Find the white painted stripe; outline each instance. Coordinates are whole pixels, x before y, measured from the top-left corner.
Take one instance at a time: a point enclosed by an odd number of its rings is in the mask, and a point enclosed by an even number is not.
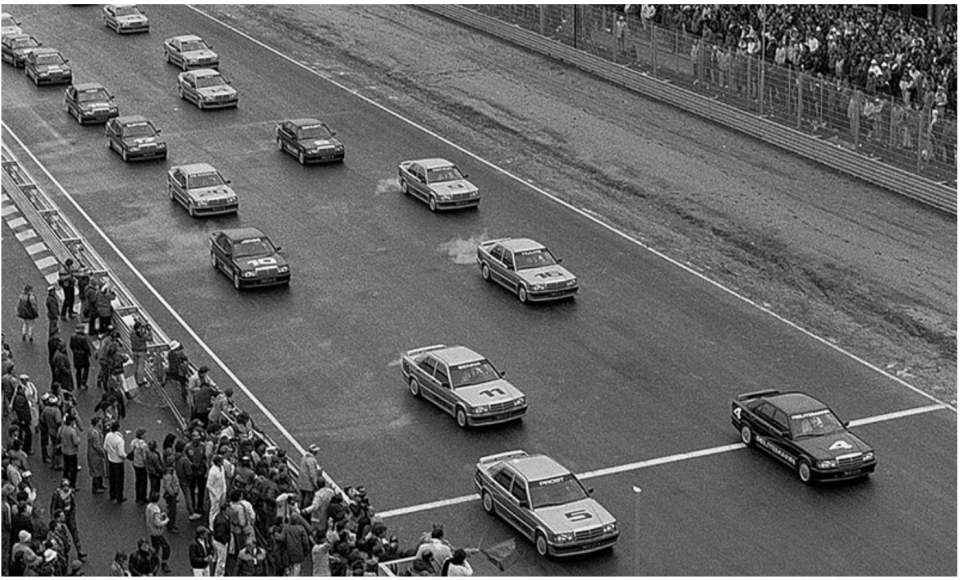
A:
[[[736,443],[672,455],[578,474],[578,478],[582,480],[611,475],[651,467],[745,449],[745,445],[741,443]],[[479,500],[479,495],[472,494],[464,496],[381,512],[378,513],[383,518],[403,515],[431,510],[472,501]],[[908,409],[851,421],[850,426],[859,426],[942,410],[953,410],[950,406],[940,404]]]
[[[19,240],[17,241],[23,242],[27,240],[32,238],[37,237],[36,231],[32,229],[27,229],[22,231],[15,234],[15,237]]]
[[[57,259],[51,256],[48,256],[36,261],[36,264],[39,269],[42,270],[51,266],[54,266],[58,264]]]
[[[15,229],[27,224],[27,220],[22,217],[17,217],[13,219],[7,221],[8,224],[11,229]]]
[[[4,217],[13,213],[16,213],[18,210],[16,206],[11,204],[4,204],[0,210],[0,214]]]
[[[53,284],[58,281],[59,275],[57,271],[48,273],[44,276],[48,284]],[[58,292],[62,300],[62,291],[58,289]]]
[[[28,254],[32,256],[37,253],[47,249],[46,243],[40,242],[25,247]]]
[[[4,203],[8,202],[10,198],[4,193],[0,192],[0,202]]]

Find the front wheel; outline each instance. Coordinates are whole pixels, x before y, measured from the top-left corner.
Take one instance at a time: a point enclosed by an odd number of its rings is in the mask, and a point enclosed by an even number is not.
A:
[[[428,203],[430,211],[435,212],[437,211],[437,205],[436,198],[432,196],[431,196]]]
[[[409,387],[411,394],[415,397],[420,397],[420,387],[419,383],[416,378],[411,378],[409,383]]]
[[[233,284],[236,290],[240,290],[241,288],[239,272],[234,272],[232,278]]]
[[[218,261],[214,253],[212,251],[210,254],[210,258],[211,266],[215,269],[219,268],[218,267]]]
[[[459,428],[464,429],[468,426],[466,410],[462,407],[457,407],[456,412],[456,421]]]
[[[495,513],[495,508],[493,500],[491,495],[488,491],[484,490],[481,497],[482,503],[482,508],[487,514],[492,515]]]
[[[399,183],[401,191],[404,195],[409,195],[409,187],[407,183],[404,179],[400,178]]]
[[[488,267],[486,263],[484,263],[481,267],[481,275],[484,281],[490,282],[490,272]]]
[[[128,162],[128,158],[129,158],[128,152],[125,148],[121,150],[121,155],[122,159],[124,162]]]
[[[753,434],[751,428],[745,424],[741,426],[740,433],[741,439],[744,445],[748,447],[753,446],[754,442]]]
[[[810,465],[807,460],[800,460],[797,470],[798,471],[798,475],[801,481],[806,484],[810,484],[812,480],[812,475]]]
[[[277,149],[282,152],[284,149],[281,139],[278,137],[276,141],[277,145]]]
[[[182,100],[185,99],[185,93],[182,86],[180,86],[179,88],[178,86],[178,91],[179,95]]]
[[[542,557],[548,557],[549,551],[547,541],[545,536],[542,532],[538,532],[536,536],[535,543],[537,553]]]
[[[528,295],[525,286],[521,285],[518,288],[518,298],[521,303],[527,303],[528,299]]]
[[[299,151],[298,154],[298,160],[301,165],[305,165],[306,161],[305,156],[303,151]]]

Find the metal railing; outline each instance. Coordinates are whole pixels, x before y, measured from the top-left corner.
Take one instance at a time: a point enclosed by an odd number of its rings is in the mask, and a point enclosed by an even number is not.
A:
[[[768,62],[724,54],[722,68],[705,46],[694,52],[695,37],[644,23],[634,15],[628,15],[627,32],[617,37],[613,12],[609,7],[562,5],[421,5],[425,10],[582,69],[614,83],[682,109],[951,214],[957,214],[955,118],[940,114],[932,125],[933,111],[899,111],[895,103],[882,103],[880,107],[851,88],[837,88],[824,79],[776,67]]]

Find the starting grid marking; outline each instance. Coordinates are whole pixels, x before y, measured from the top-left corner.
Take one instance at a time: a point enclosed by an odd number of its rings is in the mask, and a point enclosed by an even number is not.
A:
[[[580,479],[584,480],[637,470],[740,450],[746,448],[743,443],[730,444],[641,461],[583,473],[576,476]],[[476,493],[464,496],[381,512],[377,514],[383,518],[393,517],[432,510],[479,500],[480,496]],[[936,404],[849,421],[852,427],[893,420],[914,415],[923,414],[951,408],[948,404]]]
[[[56,284],[59,277],[59,262],[47,245],[42,241],[37,233],[23,216],[14,202],[5,194],[0,194],[0,214],[14,234],[49,285]],[[46,295],[46,288],[38,289],[38,297]],[[62,296],[62,291],[58,288],[58,294]]]

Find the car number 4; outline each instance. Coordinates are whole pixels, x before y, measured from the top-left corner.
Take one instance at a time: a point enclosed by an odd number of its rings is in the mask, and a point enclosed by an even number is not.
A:
[[[739,406],[733,409],[733,414],[736,419],[741,419],[742,410]]]

